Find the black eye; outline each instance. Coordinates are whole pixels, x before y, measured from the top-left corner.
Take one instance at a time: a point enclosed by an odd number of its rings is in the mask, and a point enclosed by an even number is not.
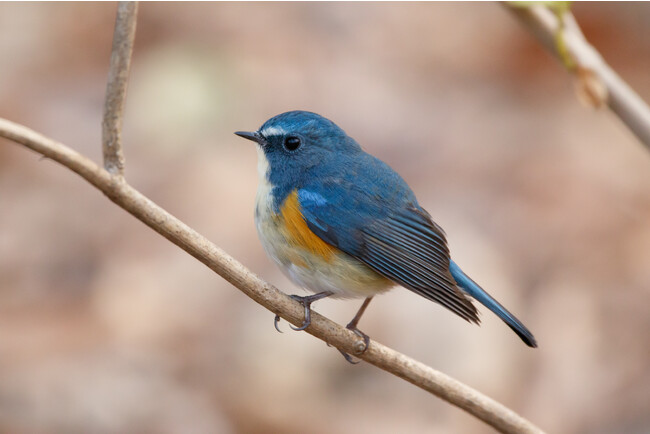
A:
[[[290,136],[285,138],[284,142],[284,146],[287,150],[292,151],[296,150],[297,149],[301,146],[301,139],[295,136]]]

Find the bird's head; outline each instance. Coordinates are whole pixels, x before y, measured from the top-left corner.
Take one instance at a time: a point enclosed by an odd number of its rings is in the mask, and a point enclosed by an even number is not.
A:
[[[266,176],[274,185],[278,183],[285,183],[289,181],[298,182],[306,173],[319,166],[325,164],[329,166],[341,158],[361,151],[360,146],[333,122],[315,113],[304,111],[289,111],[268,119],[256,132],[238,132],[234,134],[257,143],[260,153],[260,170],[266,170]]]

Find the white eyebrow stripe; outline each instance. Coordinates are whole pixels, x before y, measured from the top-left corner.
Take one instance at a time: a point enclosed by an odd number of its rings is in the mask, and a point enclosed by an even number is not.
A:
[[[285,134],[285,130],[281,128],[275,127],[267,127],[261,131],[261,134],[265,136],[276,136],[283,135]]]

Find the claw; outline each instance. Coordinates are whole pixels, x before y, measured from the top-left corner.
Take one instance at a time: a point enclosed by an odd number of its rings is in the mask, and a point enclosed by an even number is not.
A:
[[[281,318],[277,313],[274,319],[274,326],[276,330],[280,333],[284,333],[279,329],[278,325]]]
[[[354,360],[350,355],[339,349],[340,350],[338,350],[348,363],[355,365],[360,363],[360,360]]]
[[[310,319],[309,321],[305,321],[300,327],[294,327],[294,326],[290,324],[289,326],[292,330],[297,331],[302,331],[306,329],[311,323]]]

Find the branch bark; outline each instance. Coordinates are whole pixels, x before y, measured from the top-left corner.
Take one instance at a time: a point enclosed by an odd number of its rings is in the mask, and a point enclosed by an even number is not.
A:
[[[569,11],[562,15],[565,24],[562,35],[565,45],[573,59],[582,70],[592,71],[606,88],[607,94],[605,101],[609,107],[627,126],[646,147],[650,148],[650,108],[618,74],[607,64],[595,48],[588,43],[574,17]],[[541,5],[522,7],[513,6],[505,2],[503,4],[542,44],[546,49],[559,58],[555,36],[560,26],[559,18],[546,7]]]
[[[66,146],[25,127],[0,118],[0,136],[25,146],[73,171],[100,190],[112,201],[200,261],[265,308],[297,326],[302,324],[304,311],[303,306],[258,277],[218,247],[153,202],[128,184],[121,175],[114,175],[103,169],[89,159]],[[313,311],[312,321],[306,332],[347,353],[356,355],[360,358],[429,392],[477,417],[502,433],[542,433],[540,429],[505,406],[452,378],[375,341],[371,341],[366,352],[359,356],[358,349],[362,343],[357,335]]]
[[[109,173],[123,175],[125,161],[122,148],[121,136],[123,112],[127,89],[129,71],[135,35],[138,3],[133,1],[124,1],[118,3],[116,19],[105,100],[102,127],[102,134],[104,166]]]

